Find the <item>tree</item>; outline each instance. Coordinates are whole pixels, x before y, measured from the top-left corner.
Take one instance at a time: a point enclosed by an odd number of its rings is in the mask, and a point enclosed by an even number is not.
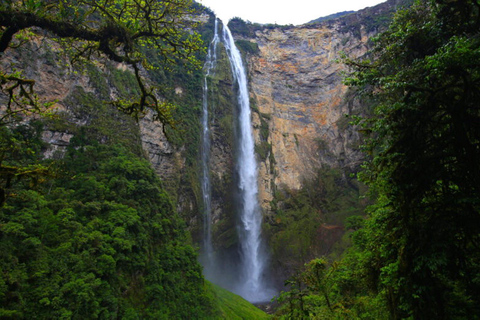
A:
[[[378,277],[374,282],[386,299],[392,319],[410,318],[419,319],[478,319],[480,312],[478,305],[480,286],[480,143],[480,3],[474,0],[438,1],[418,1],[411,9],[399,11],[389,29],[377,38],[370,60],[346,62],[355,70],[348,82],[368,95],[373,103],[373,116],[360,121],[369,136],[365,148],[372,158],[365,164],[362,179],[368,183],[378,202],[369,209],[367,249],[373,252],[370,262],[377,267]]]
[[[142,68],[150,68],[145,52],[153,52],[162,58],[166,66],[181,61],[198,64],[193,54],[202,48],[200,36],[192,30],[194,25],[192,0],[78,0],[50,0],[46,1],[32,0],[25,1],[15,0],[9,0],[0,2],[0,54],[11,48],[15,48],[23,42],[31,40],[31,32],[43,31],[71,50],[72,62],[90,58],[96,55],[103,56],[113,61],[126,64],[133,69],[140,91],[140,97],[128,97],[112,102],[119,109],[138,118],[148,108],[155,112],[155,119],[165,124],[173,124],[169,103],[161,101],[153,88],[149,87],[141,74]],[[8,96],[7,115],[13,115],[19,112],[38,111],[40,106],[33,90],[34,80],[25,78],[18,72],[0,70],[0,81],[2,92]]]

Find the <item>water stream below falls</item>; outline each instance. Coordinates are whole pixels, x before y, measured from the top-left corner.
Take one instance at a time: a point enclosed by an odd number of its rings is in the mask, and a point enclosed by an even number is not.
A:
[[[209,174],[209,163],[210,141],[208,114],[208,94],[207,77],[212,73],[216,63],[216,52],[219,41],[224,44],[230,64],[234,80],[238,86],[237,91],[238,109],[236,167],[238,178],[237,185],[239,202],[237,210],[239,216],[237,228],[241,251],[238,269],[238,274],[230,275],[228,279],[234,279],[234,283],[229,284],[229,289],[252,302],[260,302],[269,301],[275,293],[268,285],[264,275],[267,264],[267,254],[262,241],[261,233],[262,215],[258,200],[257,167],[254,150],[255,144],[253,136],[246,71],[239,51],[235,44],[233,37],[227,26],[223,27],[222,40],[218,35],[218,26],[216,21],[214,38],[209,48],[205,69],[205,76],[202,123],[203,127],[202,162],[202,190],[205,210],[204,239],[202,261],[207,279],[219,283],[220,274],[227,272],[219,269],[222,263],[216,260],[212,244],[211,233],[211,190]]]

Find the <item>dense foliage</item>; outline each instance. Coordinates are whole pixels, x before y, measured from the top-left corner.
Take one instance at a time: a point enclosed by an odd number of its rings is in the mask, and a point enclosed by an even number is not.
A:
[[[445,5],[440,0],[418,3],[410,10],[400,12],[388,31],[379,38],[371,64],[359,64],[353,84],[364,86],[378,103],[375,107],[375,116],[363,124],[374,133],[367,147],[373,154],[373,159],[365,168],[363,177],[378,194],[378,204],[370,209],[372,237],[369,243],[380,266],[379,287],[385,291],[392,318],[398,319],[412,316],[416,319],[450,319],[480,314],[476,301],[479,301],[480,214],[480,106],[478,102],[480,97],[480,4],[476,1],[459,1]]]
[[[312,178],[303,182],[303,187],[299,190],[277,190],[271,205],[275,214],[270,217],[269,222],[265,227],[266,235],[273,254],[274,268],[279,269],[286,274],[292,274],[306,263],[317,256],[328,253],[332,253],[333,245],[341,236],[345,220],[352,216],[361,215],[366,205],[365,201],[359,198],[365,193],[365,186],[344,174],[338,169],[324,168],[319,170]]]
[[[282,314],[299,318],[406,319],[476,319],[480,317],[479,301],[480,283],[480,161],[480,4],[474,0],[448,1],[417,1],[410,9],[399,11],[389,28],[376,39],[368,61],[346,61],[355,70],[348,82],[364,93],[372,108],[372,117],[358,120],[369,137],[364,147],[370,158],[364,167],[361,177],[369,186],[376,203],[367,209],[367,219],[350,219],[350,227],[355,231],[350,236],[353,246],[345,252],[341,261],[332,264],[326,260],[314,260],[307,265],[305,271],[292,280],[292,290],[283,294],[284,305]]]
[[[177,215],[148,162],[119,145],[102,145],[89,140],[88,132],[74,138],[64,159],[55,165],[62,168],[55,179],[51,178],[44,184],[33,188],[28,185],[17,184],[17,191],[0,210],[0,271],[0,317],[57,319],[126,318],[130,319],[147,318],[162,319],[204,317],[212,313],[212,302],[207,298],[200,266],[196,261],[196,253],[189,243],[183,223]],[[30,149],[41,148],[37,133],[25,125],[9,133],[25,141]]]

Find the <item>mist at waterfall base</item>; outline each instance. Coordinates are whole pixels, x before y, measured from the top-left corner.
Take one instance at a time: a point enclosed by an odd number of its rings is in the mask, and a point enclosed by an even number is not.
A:
[[[270,284],[266,270],[268,263],[268,255],[261,237],[261,231],[262,215],[258,200],[257,171],[254,148],[255,144],[253,137],[246,71],[239,51],[227,26],[223,27],[222,39],[220,39],[218,29],[218,19],[216,19],[214,37],[209,47],[207,58],[204,69],[205,75],[203,92],[202,133],[202,192],[204,204],[204,238],[202,252],[200,260],[204,268],[205,278],[241,296],[251,302],[267,302],[277,293]],[[211,189],[209,172],[210,144],[208,93],[208,77],[215,72],[218,46],[220,42],[224,45],[230,64],[236,88],[235,92],[238,103],[236,130],[236,152],[235,156],[237,189],[236,200],[236,209],[238,216],[237,231],[240,245],[238,252],[220,256],[215,252],[212,244],[211,229],[212,220]]]

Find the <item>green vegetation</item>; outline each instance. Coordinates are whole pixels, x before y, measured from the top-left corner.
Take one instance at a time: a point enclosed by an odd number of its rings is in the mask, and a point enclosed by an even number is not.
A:
[[[269,244],[273,253],[273,259],[280,268],[290,273],[294,273],[307,262],[320,254],[332,251],[328,248],[333,245],[333,241],[321,238],[320,228],[324,223],[341,229],[348,217],[361,214],[366,205],[365,201],[359,198],[366,192],[366,187],[344,174],[338,169],[325,169],[318,170],[313,178],[304,181],[302,189],[298,190],[277,190],[271,206],[275,214],[265,226],[266,233],[269,239]]]
[[[212,146],[216,147],[220,168],[225,168],[221,175],[216,172],[211,172],[212,198],[221,208],[221,215],[218,222],[214,224],[212,231],[213,242],[218,250],[219,254],[224,254],[232,251],[238,244],[238,235],[236,229],[236,220],[234,204],[235,204],[234,193],[234,171],[233,162],[230,160],[234,153],[235,137],[234,137],[236,113],[236,97],[232,90],[232,85],[233,81],[230,64],[227,54],[220,43],[217,59],[217,64],[214,72],[208,79],[208,88],[210,124],[212,127]]]
[[[286,282],[291,290],[280,293],[278,300],[282,305],[277,311],[274,319],[333,319],[337,320],[350,319],[389,319],[385,303],[381,298],[369,296],[365,280],[361,278],[361,270],[355,270],[359,263],[355,260],[363,257],[348,253],[341,262],[332,262],[324,258],[313,259],[309,263],[305,264],[304,271],[299,273]]]
[[[233,34],[236,35],[247,38],[255,38],[255,32],[258,30],[272,29],[279,28],[290,28],[294,26],[292,25],[285,26],[276,24],[265,24],[253,23],[249,21],[245,21],[238,17],[234,17],[229,21],[228,25]]]
[[[249,22],[245,22],[245,21],[238,17],[234,17],[228,22],[231,32],[247,38],[254,38],[255,34],[255,31],[261,26],[259,25],[253,24]]]
[[[230,292],[218,286],[213,284],[209,284],[218,307],[219,311],[218,319],[240,320],[244,319],[245,320],[255,319],[256,320],[268,319],[270,318],[267,314],[250,303],[241,297]]]
[[[374,63],[361,62],[352,83],[359,86],[369,85],[368,92],[375,92],[375,116],[363,122],[364,127],[374,132],[365,148],[373,153],[373,159],[365,167],[362,177],[377,194],[377,204],[369,209],[371,233],[369,243],[373,254],[382,271],[378,276],[378,288],[385,296],[392,318],[403,318],[411,316],[417,319],[457,319],[480,314],[477,303],[480,283],[474,275],[479,273],[479,192],[480,167],[477,160],[480,154],[478,124],[480,120],[478,101],[480,94],[480,58],[478,24],[480,13],[477,1],[471,1],[445,5],[433,2],[418,3],[410,10],[399,12],[389,30],[378,39],[376,49],[373,53]]]
[[[367,137],[364,149],[369,157],[359,176],[370,188],[370,194],[375,203],[367,208],[365,218],[354,216],[347,219],[347,227],[351,229],[344,239],[353,243],[336,262],[332,256],[311,261],[289,283],[291,290],[280,295],[282,306],[278,313],[278,318],[360,319],[480,319],[480,280],[480,189],[480,111],[478,102],[480,97],[480,6],[478,1],[417,1],[411,8],[399,11],[387,31],[377,37],[368,60],[359,61],[345,60],[354,70],[347,82],[364,94],[372,103],[370,117],[357,119]]]
[[[240,39],[235,41],[236,46],[237,46],[244,55],[247,54],[249,54],[254,55],[259,53],[260,52],[259,49],[258,44],[247,40],[244,40]]]
[[[268,159],[270,159],[272,165],[271,167],[273,170],[274,158],[271,143],[268,142],[270,133],[269,129],[269,125],[268,121],[272,120],[270,114],[262,113],[259,111],[255,101],[252,98],[250,103],[252,111],[258,114],[260,122],[259,133],[260,140],[259,143],[255,144],[255,154],[259,157],[260,161],[264,162]]]
[[[344,12],[340,12],[336,13],[323,17],[317,18],[307,23],[311,24],[320,23],[326,21],[336,19],[350,14],[356,12],[354,11],[342,11]]]
[[[192,6],[192,0],[161,1],[151,0],[138,2],[118,1],[99,2],[94,0],[61,1],[55,2],[31,0],[33,1],[1,1],[0,6],[0,54],[11,48],[25,56],[25,48],[35,42],[36,38],[48,36],[48,43],[54,43],[57,48],[62,48],[62,67],[83,65],[97,91],[96,99],[104,99],[122,111],[139,119],[148,109],[153,111],[154,119],[164,124],[173,126],[175,122],[171,101],[160,98],[163,81],[156,81],[157,88],[144,78],[144,70],[178,68],[198,67],[199,63],[196,54],[202,51],[202,42],[198,33],[190,31],[197,25],[193,20],[188,18],[199,5]],[[0,88],[5,109],[0,118],[0,126],[15,124],[24,116],[34,114],[47,115],[54,101],[43,101],[35,92],[35,80],[28,78],[18,69],[10,67],[8,61],[3,62],[0,71]],[[5,194],[12,177],[17,175],[30,176],[46,174],[44,168],[31,169],[11,166],[5,168],[2,160],[14,151],[6,150],[0,161],[0,194]],[[108,90],[108,85],[103,76],[98,76],[98,69],[88,60],[107,61],[109,82],[117,87],[119,98],[112,102]],[[45,58],[47,65],[58,66],[59,53],[46,50]],[[120,63],[132,71],[122,71],[109,65],[108,61]],[[24,65],[19,67],[27,69],[32,65],[34,59],[23,59]],[[148,58],[153,56],[159,63],[154,66]],[[56,125],[67,127],[57,120]],[[86,96],[80,93],[80,100]],[[2,54],[2,60],[7,56]]]
[[[0,318],[83,319],[87,318],[164,319],[260,319],[269,317],[242,299],[204,281],[189,234],[171,202],[180,194],[193,194],[199,202],[197,158],[202,74],[198,70],[190,72],[178,63],[200,44],[182,32],[170,34],[185,45],[181,56],[157,56],[151,46],[130,37],[150,23],[124,19],[141,6],[161,9],[168,1],[143,1],[130,7],[126,1],[79,1],[9,1],[0,3],[0,52],[32,39],[35,25],[65,41],[74,39],[76,52],[88,57],[101,53],[111,60],[127,64],[126,70],[101,59],[105,77],[95,63],[84,63],[84,71],[94,92],[75,86],[63,102],[72,118],[84,120],[82,127],[64,114],[37,121],[21,122],[19,115],[42,112],[46,106],[35,97],[32,82],[16,70],[1,71],[0,78],[7,110],[0,120]],[[368,158],[359,177],[370,189],[370,200],[361,199],[367,187],[338,169],[324,168],[304,182],[302,190],[276,190],[271,206],[275,214],[265,226],[276,266],[293,275],[278,298],[280,306],[275,317],[282,319],[480,319],[480,160],[480,4],[475,0],[443,1],[428,0],[398,12],[388,30],[376,39],[368,61],[345,60],[354,70],[347,83],[365,95],[370,107],[368,118],[354,117],[367,135],[364,149]],[[150,82],[163,84],[159,95],[180,106],[174,110],[165,103],[156,118],[170,124],[181,118],[176,131],[165,128],[176,148],[184,150],[185,165],[177,180],[161,184],[144,157],[135,120],[98,101],[110,98],[112,85],[126,104],[116,105],[137,116],[143,105],[129,104],[135,96],[155,105],[156,100],[138,73],[142,59]],[[219,73],[209,80],[216,100],[212,108],[217,108],[212,122],[226,150],[232,149],[234,112],[228,100],[230,86],[228,66],[219,64]],[[45,129],[73,135],[68,146],[51,160],[40,159],[46,146],[40,138]],[[228,250],[237,243],[233,217],[223,219],[214,229],[215,241]],[[260,114],[260,144],[255,148],[261,159],[273,163],[268,126],[269,115]],[[214,180],[213,196],[224,199],[224,209],[232,205],[231,190],[233,175],[226,173],[219,182]],[[386,24],[387,14],[345,25],[355,33],[363,22],[369,32]],[[238,34],[251,35],[258,26],[233,19]],[[58,53],[45,51],[44,59],[48,65],[58,65]],[[238,43],[244,52],[254,54],[259,48],[247,41]],[[84,39],[82,35],[101,35],[109,27],[113,38]],[[347,126],[348,118],[338,120],[339,129]],[[63,34],[65,26],[72,27],[74,34]],[[337,239],[328,239],[328,232],[336,232]],[[326,144],[318,139],[318,148]]]
[[[0,223],[0,318],[28,319],[32,318],[55,319],[123,318],[128,319],[208,319],[221,318],[232,311],[222,311],[214,300],[213,289],[204,283],[196,253],[184,224],[171,203],[172,195],[167,193],[144,157],[138,127],[134,119],[101,102],[110,99],[111,90],[123,98],[143,94],[133,67],[122,68],[104,59],[82,64],[82,73],[88,77],[93,93],[77,85],[62,102],[69,111],[41,121],[19,124],[20,118],[2,118],[0,141],[1,188]],[[177,123],[177,131],[169,131],[172,143],[179,148],[185,144],[186,169],[175,188],[194,189],[198,182],[195,171],[199,133],[199,105],[203,75],[198,71],[190,72],[176,61],[173,67],[164,70],[165,58],[142,47],[152,69],[148,70],[148,82],[164,84],[163,97],[180,105],[172,114],[172,118],[182,120]],[[67,149],[54,154],[55,161],[40,159],[46,147],[41,138],[44,129],[73,135]],[[47,47],[42,49],[46,63],[60,68],[64,67],[64,57]],[[240,308],[232,297],[227,310],[239,308],[239,314],[263,316],[258,308],[248,312],[247,301],[240,301]],[[178,86],[183,93],[173,93]],[[31,111],[42,113],[40,108]]]
[[[72,140],[65,157],[55,163],[57,176],[48,178],[43,184],[33,185],[23,179],[16,184],[5,204],[0,210],[0,265],[1,273],[0,284],[1,317],[75,319],[98,318],[154,318],[158,319],[187,318],[194,315],[207,318],[214,308],[205,290],[200,267],[196,261],[196,252],[190,245],[184,224],[175,212],[168,197],[147,161],[119,144],[98,144],[95,134],[82,129]],[[41,131],[33,127],[21,126],[10,133],[18,139],[23,139],[25,152],[42,148],[39,138]]]
[[[362,27],[366,33],[382,31],[386,29],[391,21],[395,12],[403,7],[411,6],[414,0],[397,0],[395,4],[389,3],[383,3],[373,7],[368,7],[360,11],[350,15],[346,15],[343,19],[344,23],[339,32],[345,33],[350,32],[355,38],[361,39],[362,35]]]
[[[35,122],[29,128],[22,126],[17,126],[15,132],[5,126],[0,126],[0,178],[0,209],[12,192],[12,188],[21,180],[28,180],[29,184],[34,185],[40,182],[53,173],[48,164],[43,164],[38,162],[38,154],[42,148],[42,142],[39,135],[42,128],[41,123]]]

